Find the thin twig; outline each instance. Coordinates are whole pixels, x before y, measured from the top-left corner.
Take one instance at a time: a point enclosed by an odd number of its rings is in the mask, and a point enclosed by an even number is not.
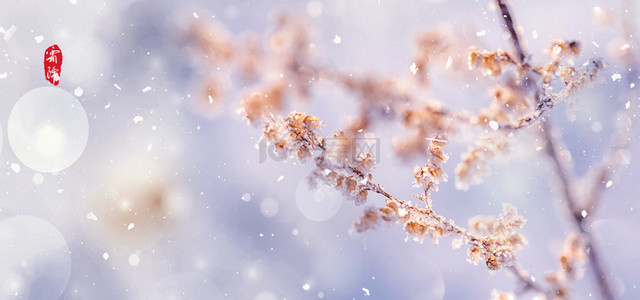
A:
[[[580,209],[576,195],[572,188],[574,186],[572,173],[566,164],[560,160],[559,145],[560,141],[551,133],[551,126],[549,122],[543,122],[542,127],[543,135],[547,143],[546,147],[546,152],[555,167],[557,175],[560,181],[562,191],[566,205],[574,223],[585,240],[585,245],[590,264],[593,270],[597,285],[603,299],[610,300],[615,299],[611,286],[607,277],[604,265],[599,255],[600,252],[595,242],[595,238],[592,232],[588,230]]]
[[[514,22],[508,7],[504,0],[495,0],[500,9],[504,24],[507,28],[510,35],[510,39],[516,51],[518,59],[520,63],[524,64],[526,56],[524,51],[519,40],[514,24]]]
[[[547,296],[552,296],[544,288],[534,281],[532,277],[517,264],[512,265],[509,269],[511,272],[518,280],[522,285],[522,293],[532,290],[536,292],[544,294]],[[552,298],[554,297],[549,297]]]
[[[513,131],[531,126],[531,125],[535,124],[547,115],[551,110],[554,106],[557,100],[554,96],[549,96],[538,101],[535,110],[525,117],[515,121],[507,124],[501,125],[501,129],[502,128],[509,131]]]
[[[605,268],[599,256],[599,251],[595,243],[594,237],[592,233],[586,229],[578,202],[573,190],[572,176],[568,167],[561,162],[558,147],[559,140],[553,137],[551,124],[547,121],[542,123],[542,131],[547,144],[546,153],[551,159],[556,169],[556,172],[560,181],[565,202],[573,221],[586,241],[588,257],[596,278],[597,285],[604,300],[610,300],[615,298],[605,272]],[[516,32],[513,19],[511,16],[508,6],[503,0],[496,0],[497,4],[500,8],[505,26],[511,35],[511,40],[519,58],[523,64],[526,55],[521,45]],[[546,99],[542,99],[541,102],[538,96],[538,106],[545,105]],[[535,114],[532,121],[536,121],[543,113]]]
[[[563,197],[574,222],[578,225],[582,223],[583,219],[577,203],[577,199],[572,189],[574,185],[573,179],[573,174],[567,164],[561,161],[559,152],[562,147],[560,139],[557,137],[553,136],[551,124],[548,122],[543,122],[541,128],[542,134],[546,143],[545,148],[547,156],[550,157],[556,171],[557,176],[560,181]]]

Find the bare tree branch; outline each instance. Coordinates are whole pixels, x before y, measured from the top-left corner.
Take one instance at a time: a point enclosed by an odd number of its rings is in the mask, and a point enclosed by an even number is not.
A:
[[[525,61],[526,55],[523,49],[519,40],[518,35],[515,28],[513,19],[510,12],[508,5],[506,4],[504,0],[496,0],[496,3],[500,9],[501,15],[503,19],[504,24],[507,30],[510,35],[510,39],[516,51],[517,57],[520,63],[524,65]]]
[[[574,184],[573,176],[569,167],[564,164],[560,159],[558,145],[561,141],[553,136],[551,123],[547,121],[542,123],[543,136],[547,142],[546,153],[554,164],[558,178],[559,178],[564,199],[572,220],[578,228],[581,234],[585,239],[590,264],[594,272],[597,285],[603,298],[608,300],[615,299],[602,261],[593,234],[587,230],[583,222],[582,209],[573,190]],[[516,32],[513,19],[510,13],[508,5],[502,0],[496,0],[496,4],[499,6],[503,19],[504,24],[511,36],[511,41],[516,51],[518,57],[523,64],[525,59],[526,55],[521,45]],[[540,99],[538,96],[538,106],[532,115],[520,121],[520,124],[514,124],[514,129],[534,123],[546,112],[550,110],[554,103],[553,98],[548,98]],[[536,96],[540,95],[539,91]]]

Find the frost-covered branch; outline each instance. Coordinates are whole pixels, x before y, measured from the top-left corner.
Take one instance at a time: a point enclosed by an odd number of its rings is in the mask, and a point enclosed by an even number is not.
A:
[[[583,221],[584,217],[575,192],[575,180],[569,167],[561,161],[559,151],[559,138],[553,136],[551,123],[547,121],[542,124],[542,134],[547,144],[545,152],[552,161],[559,179],[563,196],[572,220],[578,228],[580,233],[586,241],[581,247],[590,251],[588,257],[596,278],[596,282],[603,299],[615,299],[601,259],[600,254],[593,235],[584,225]],[[560,99],[573,95],[578,88],[594,81],[598,73],[604,66],[601,60],[597,59],[586,65],[587,71],[576,77],[573,68],[563,70],[562,76],[565,80],[566,86],[558,95]],[[548,81],[551,76],[545,76],[545,82],[538,90],[538,101],[534,114],[522,120],[522,124],[527,124],[536,121],[553,107],[556,97],[548,96]],[[508,7],[503,0],[495,0],[504,15],[504,24],[512,34],[515,33],[513,20],[510,16]],[[520,58],[526,57],[516,36],[512,36],[512,42]],[[563,50],[560,45],[555,45],[552,51],[557,57]],[[547,71],[554,70],[558,64],[558,58],[554,58]],[[560,291],[564,288],[558,288],[559,297],[565,297]],[[561,285],[559,278],[555,283]],[[514,129],[521,124],[515,124]]]
[[[525,63],[526,54],[525,53],[519,39],[509,7],[507,5],[504,0],[496,0],[496,4],[497,4],[500,10],[503,20],[503,22],[507,30],[510,35],[510,39],[516,51],[519,64]]]
[[[313,116],[298,112],[292,112],[286,118],[279,120],[271,114],[263,115],[263,138],[275,145],[274,153],[283,158],[294,158],[302,162],[313,160],[316,166],[308,178],[312,186],[321,183],[332,187],[355,201],[357,206],[365,203],[369,192],[377,193],[386,198],[384,208],[367,208],[363,216],[355,221],[353,228],[355,232],[363,232],[377,227],[383,222],[400,223],[409,236],[422,242],[428,236],[436,243],[442,236],[450,236],[454,238],[453,244],[456,249],[465,244],[469,246],[468,253],[468,261],[475,264],[482,262],[491,270],[514,266],[516,251],[526,244],[525,238],[516,231],[524,225],[525,221],[517,212],[516,207],[506,203],[499,217],[490,221],[482,221],[484,230],[467,231],[450,220],[436,213],[431,206],[431,192],[437,190],[437,185],[442,181],[446,181],[446,176],[440,165],[448,160],[448,156],[442,149],[446,140],[441,136],[433,137],[429,147],[430,157],[425,167],[415,167],[414,172],[415,185],[421,187],[425,193],[415,196],[423,202],[424,207],[418,207],[408,201],[398,199],[390,194],[379,184],[375,182],[371,173],[375,165],[375,159],[371,153],[361,153],[352,160],[333,155],[332,151],[337,150],[326,145],[327,137],[320,136],[317,132],[322,126],[321,122]],[[333,135],[334,139],[345,139],[344,132],[338,131]]]

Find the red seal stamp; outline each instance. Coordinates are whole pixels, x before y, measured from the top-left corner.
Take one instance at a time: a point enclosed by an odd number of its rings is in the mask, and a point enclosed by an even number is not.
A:
[[[58,45],[54,44],[45,50],[44,59],[44,64],[45,78],[52,84],[57,86],[59,83],[62,61],[62,53]]]

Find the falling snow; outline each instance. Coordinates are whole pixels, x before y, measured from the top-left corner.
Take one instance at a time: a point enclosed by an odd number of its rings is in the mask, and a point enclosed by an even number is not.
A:
[[[86,218],[93,221],[98,221],[98,219],[94,212],[92,211],[86,214]]]
[[[336,34],[335,36],[334,34],[333,43],[336,44],[340,44],[342,40],[341,37]]]
[[[15,33],[17,29],[17,28],[14,24],[7,29],[3,28],[5,27],[0,26],[0,33],[4,34],[3,35],[3,39],[6,41],[8,41]]]
[[[499,129],[499,125],[495,120],[494,122],[493,120],[489,122],[489,125],[492,130],[497,131]]]
[[[611,75],[612,80],[615,81],[619,81],[622,77],[622,75],[618,73],[615,73]]]
[[[135,116],[133,119],[134,124],[138,124],[143,122],[144,118],[143,117],[138,115],[139,116]]]
[[[412,74],[415,75],[417,73],[418,69],[415,63],[412,63],[410,67],[409,68]]]

